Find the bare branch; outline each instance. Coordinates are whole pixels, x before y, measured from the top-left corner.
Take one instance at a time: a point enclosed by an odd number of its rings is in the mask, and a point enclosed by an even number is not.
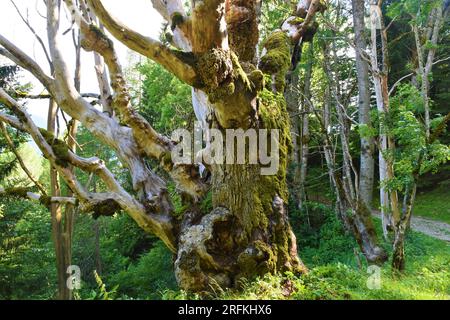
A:
[[[115,179],[112,174],[98,158],[84,159],[75,155],[68,148],[54,148],[47,139],[56,140],[53,138],[43,136],[44,132],[36,127],[31,118],[23,108],[2,89],[0,87],[0,101],[14,113],[15,113],[26,130],[32,137],[44,155],[61,175],[69,187],[76,195],[80,200],[84,210],[91,210],[100,204],[104,204],[107,201],[115,201],[123,209],[128,212],[133,219],[145,230],[153,232],[165,242],[171,250],[175,250],[175,237],[173,229],[172,218],[168,215],[157,215],[149,213],[147,208],[125,191]],[[66,163],[72,164],[84,170],[97,173],[113,192],[107,193],[90,193],[82,186]]]
[[[25,128],[22,123],[20,123],[19,119],[16,118],[16,117],[9,115],[5,113],[0,112],[0,121],[6,123],[15,128],[21,131],[26,132]]]
[[[7,196],[27,199],[40,202],[41,204],[48,205],[51,203],[65,204],[69,204],[76,205],[78,202],[76,198],[72,197],[49,197],[44,194],[43,195],[32,192],[27,190],[23,188],[4,188],[0,187],[0,196]]]
[[[37,100],[40,99],[51,99],[53,98],[51,94],[35,94],[35,95],[16,91],[15,94],[18,97],[16,98],[27,99]],[[95,93],[80,93],[81,97],[85,98],[89,98],[100,99],[100,95]]]
[[[10,0],[11,4],[12,3],[16,10],[19,16],[25,24],[35,37],[39,43],[42,48],[47,60],[50,66],[52,64],[48,51],[41,37],[37,34],[35,30],[32,26],[28,19],[24,17],[22,13],[21,13],[14,0]]]
[[[147,121],[134,110],[130,104],[131,99],[122,69],[115,51],[113,45],[101,45],[110,42],[106,35],[95,30],[82,16],[71,0],[66,0],[74,19],[79,25],[83,35],[82,45],[86,50],[98,52],[102,57],[107,65],[110,72],[111,83],[115,93],[112,105],[115,112],[119,115],[123,122],[129,126],[132,130],[133,136],[140,149],[148,156],[158,160],[162,166],[171,176],[177,184],[179,188],[188,193],[197,199],[206,190],[206,186],[200,180],[196,181],[189,181],[185,173],[186,167],[176,167],[170,160],[173,147],[172,141],[156,132]]]
[[[35,61],[7,39],[0,34],[0,45],[4,47],[4,49],[0,47],[0,54],[6,57],[18,65],[32,73],[50,92],[53,84],[54,79],[47,75]]]
[[[36,186],[41,192],[42,194],[46,195],[46,192],[44,188],[41,183],[34,178],[33,175],[27,167],[24,162],[21,156],[14,145],[14,144],[6,128],[2,122],[0,122],[0,128],[5,138],[9,148],[13,153],[18,161],[22,169],[26,174],[29,178]]]
[[[225,0],[207,0],[205,1],[192,1],[192,40],[191,38],[193,52],[197,54],[202,54],[213,48],[220,48],[225,50],[229,49],[225,18]]]
[[[190,40],[192,36],[191,34],[192,30],[192,22],[190,18],[186,15],[183,4],[181,0],[151,0],[154,8],[162,15],[162,17],[170,23],[170,27],[173,33],[173,44],[181,50],[190,51],[192,50],[192,46]]]
[[[411,73],[410,73],[400,78],[394,83],[389,91],[388,95],[391,96],[391,95],[394,91],[395,89],[403,80],[408,78],[414,75],[415,73],[413,72]]]
[[[119,21],[110,14],[103,5],[100,0],[86,0],[101,22],[111,34],[129,48],[151,59],[160,64],[180,79],[188,84],[193,85],[198,84],[197,75],[194,69],[192,58],[189,54],[173,50],[158,41],[140,34],[131,29]]]

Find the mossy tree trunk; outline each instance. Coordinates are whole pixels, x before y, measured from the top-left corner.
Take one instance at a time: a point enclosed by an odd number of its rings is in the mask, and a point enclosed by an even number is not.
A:
[[[266,111],[254,115],[261,117],[254,128],[273,128],[280,125],[280,160],[278,173],[274,175],[261,175],[261,166],[253,164],[233,164],[215,165],[211,166],[212,180],[212,193],[213,211],[203,216],[198,213],[193,213],[183,222],[176,264],[176,276],[182,288],[191,291],[206,291],[211,287],[238,287],[242,278],[249,279],[267,273],[286,272],[301,273],[307,270],[298,257],[295,236],[290,227],[287,209],[288,194],[285,177],[288,151],[290,147],[289,122],[283,98],[270,94],[269,100],[260,100],[260,108]],[[270,108],[266,105],[272,99]]]
[[[252,24],[257,22],[255,2],[227,1],[226,14],[227,27],[229,31],[237,30],[250,32],[247,42],[233,40],[242,38],[243,34],[232,34],[229,49],[213,48],[202,53],[197,66],[212,112],[210,126],[221,130],[232,129],[277,129],[279,133],[278,145],[279,155],[279,167],[274,175],[261,175],[261,165],[249,164],[216,164],[211,166],[213,211],[203,216],[193,210],[182,222],[175,265],[177,278],[181,287],[189,291],[207,291],[211,286],[236,287],[242,278],[250,279],[262,274],[288,271],[296,273],[306,272],[306,268],[298,257],[295,237],[289,223],[287,208],[288,194],[286,179],[287,162],[291,146],[290,124],[284,96],[287,74],[293,66],[292,53],[301,50],[302,38],[305,34],[311,39],[317,27],[311,28],[304,22],[312,17],[317,10],[322,9],[315,0],[313,9],[289,18],[281,30],[273,31],[262,44],[262,52],[259,63],[255,63],[257,38]],[[305,1],[304,5],[310,6],[311,2]],[[243,12],[247,13],[246,17],[241,16]],[[247,28],[242,27],[243,20]]]

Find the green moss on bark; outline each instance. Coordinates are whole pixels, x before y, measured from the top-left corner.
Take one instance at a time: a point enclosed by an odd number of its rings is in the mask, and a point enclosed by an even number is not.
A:
[[[272,75],[275,88],[279,92],[283,92],[286,84],[285,76],[291,65],[291,47],[290,40],[287,34],[281,30],[273,32],[264,42],[262,47],[267,51],[261,58],[259,65],[259,68],[265,73]]]
[[[93,214],[93,218],[96,219],[101,216],[111,216],[113,215],[121,209],[120,205],[113,199],[107,199],[105,200],[100,202],[96,204],[92,207]]]
[[[261,70],[253,70],[248,76],[248,78],[250,81],[255,91],[258,92],[262,91],[265,85],[265,82],[264,75]]]
[[[241,81],[244,85],[246,90],[250,92],[252,91],[252,85],[246,73],[242,67],[237,56],[234,52],[231,52],[230,55],[233,67],[233,81]]]
[[[288,24],[293,25],[299,25],[303,23],[304,22],[304,18],[298,17],[296,17],[288,21]]]
[[[290,130],[290,122],[284,97],[282,94],[275,94],[265,88],[259,95],[260,105],[259,112],[264,128],[269,129],[275,129],[279,130],[279,168],[277,174],[274,176],[263,176],[263,179],[267,179],[267,186],[272,186],[279,191],[279,195],[286,204],[288,200],[288,194],[286,182],[286,172],[288,157],[292,149],[292,142]]]
[[[237,87],[242,88],[243,85],[245,92],[253,92],[255,87],[252,83],[242,67],[236,54],[232,51],[219,49],[213,49],[203,55],[198,59],[197,67],[203,84],[203,88],[207,94],[211,103],[215,103],[229,100],[236,92]]]
[[[5,188],[3,192],[5,196],[15,198],[26,198],[28,197],[27,194],[29,191],[29,189],[25,187],[13,187],[11,188]]]
[[[176,12],[172,14],[171,19],[171,29],[172,31],[175,30],[176,27],[181,25],[184,21],[184,18],[182,14],[178,12]]]
[[[68,167],[69,165],[69,148],[65,142],[56,138],[55,138],[54,134],[42,128],[39,129],[39,130],[41,134],[49,145],[51,146],[54,154],[55,154],[56,158],[55,163],[63,167]]]
[[[48,208],[51,206],[51,197],[49,196],[42,195],[41,197],[40,195],[39,201],[42,205]]]

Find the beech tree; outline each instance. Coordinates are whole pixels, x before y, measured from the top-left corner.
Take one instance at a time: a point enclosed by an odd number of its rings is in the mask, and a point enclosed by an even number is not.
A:
[[[366,126],[371,127],[370,112],[370,94],[369,71],[368,61],[364,59],[363,53],[366,49],[367,43],[365,35],[365,25],[364,21],[365,11],[364,0],[352,0],[353,22],[355,37],[355,46],[356,70],[358,82],[358,106],[359,124]],[[359,183],[359,190],[361,198],[370,209],[373,196],[374,174],[374,143],[372,138],[368,137],[361,137],[361,153],[360,160]]]
[[[55,136],[52,131],[38,128],[22,104],[0,88],[0,100],[13,114],[0,113],[0,121],[29,134],[73,194],[65,196],[53,192],[49,195],[27,192],[21,195],[48,205],[55,203],[75,205],[82,211],[108,216],[121,209],[131,216],[141,228],[158,236],[176,256],[175,271],[178,284],[185,290],[199,292],[210,290],[212,286],[235,287],[240,279],[277,271],[305,272],[306,268],[298,257],[295,237],[289,224],[287,209],[286,167],[291,144],[288,115],[284,97],[286,75],[293,67],[292,55],[304,40],[311,39],[317,27],[313,16],[326,9],[322,0],[300,0],[280,28],[272,32],[261,42],[257,33],[261,10],[261,0],[192,0],[187,11],[181,0],[152,0],[154,8],[170,23],[172,31],[171,44],[165,44],[136,32],[112,16],[99,0],[63,1],[47,0],[47,36],[52,72],[48,75],[37,62],[8,39],[0,35],[0,53],[31,73],[44,85],[53,102],[75,121],[79,122],[96,137],[114,150],[124,167],[128,167],[134,191],[128,193],[98,157],[83,158],[76,154],[70,143]],[[279,129],[279,171],[274,175],[260,175],[261,164],[215,164],[207,166],[210,175],[199,174],[202,164],[182,164],[172,161],[172,152],[177,143],[157,132],[134,108],[113,42],[104,29],[129,48],[161,65],[192,88],[193,108],[204,129]],[[109,80],[98,67],[102,110],[94,106],[84,97],[69,71],[61,46],[61,17],[64,4],[80,32],[82,49],[96,53],[98,64],[102,59],[109,72]],[[167,182],[148,165],[148,158],[158,163],[176,184],[189,208],[179,220],[175,215],[167,189]],[[80,183],[73,168],[96,175],[108,188],[107,192],[91,191]],[[201,214],[198,203],[209,189],[212,193],[213,211]]]

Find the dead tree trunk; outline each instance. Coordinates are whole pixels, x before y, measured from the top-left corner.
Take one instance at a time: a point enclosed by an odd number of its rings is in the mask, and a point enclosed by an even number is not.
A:
[[[417,14],[416,21],[412,23],[412,30],[414,35],[416,47],[418,64],[418,74],[420,77],[420,89],[424,107],[425,117],[425,126],[427,139],[430,137],[430,101],[429,97],[430,83],[430,73],[431,73],[436,53],[439,36],[442,26],[442,22],[446,15],[442,6],[439,6],[431,10],[430,16],[428,17],[429,25],[427,29],[422,33],[418,25],[420,17],[420,9]],[[429,46],[427,54],[425,51],[427,50],[425,45]],[[421,40],[424,39],[425,43]]]

